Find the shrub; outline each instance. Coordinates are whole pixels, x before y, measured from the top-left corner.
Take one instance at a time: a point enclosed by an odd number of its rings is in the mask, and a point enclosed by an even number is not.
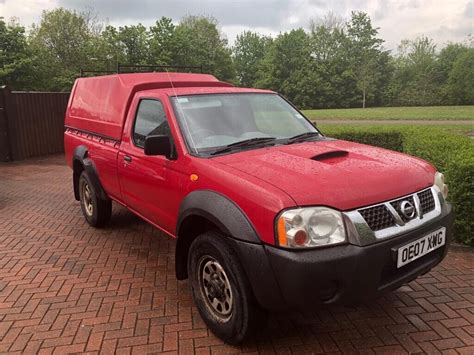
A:
[[[448,198],[453,204],[455,211],[455,240],[473,246],[474,242],[473,232],[474,222],[474,143],[470,138],[444,128],[432,127],[412,127],[403,125],[397,126],[356,125],[346,126],[324,125],[323,132],[329,136],[363,143],[403,152],[422,158],[430,162],[440,171],[444,173],[450,190]]]

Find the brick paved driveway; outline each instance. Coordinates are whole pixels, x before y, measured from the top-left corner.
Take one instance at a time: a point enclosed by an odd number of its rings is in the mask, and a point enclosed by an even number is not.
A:
[[[70,171],[63,165],[62,156],[0,166],[0,353],[9,352],[98,352],[137,353],[166,351],[188,353],[266,352],[270,353],[365,352],[389,353],[422,352],[474,353],[474,254],[472,249],[452,248],[446,260],[430,273],[375,302],[355,308],[328,308],[316,312],[275,314],[271,316],[268,325],[249,343],[239,349],[225,345],[208,331],[196,311],[185,282],[178,282],[174,275],[174,242],[123,209],[115,207],[112,225],[104,230],[94,230],[85,224],[78,203],[73,200]]]

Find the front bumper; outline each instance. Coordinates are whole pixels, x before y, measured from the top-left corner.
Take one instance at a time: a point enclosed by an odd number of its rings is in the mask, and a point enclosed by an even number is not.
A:
[[[441,261],[446,255],[452,235],[452,226],[453,218],[452,207],[446,203],[441,215],[416,229],[396,237],[387,239],[371,245],[361,246],[351,244],[310,250],[286,250],[266,245],[262,246],[240,242],[236,243],[250,282],[257,300],[263,307],[271,309],[286,308],[306,308],[326,304],[351,304],[375,298],[384,291],[393,290],[427,272]],[[398,269],[396,265],[396,254],[394,250],[443,226],[446,227],[446,245]]]

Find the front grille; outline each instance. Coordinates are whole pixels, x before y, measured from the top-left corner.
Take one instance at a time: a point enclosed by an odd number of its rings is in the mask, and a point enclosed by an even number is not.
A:
[[[423,213],[427,213],[435,209],[435,202],[431,189],[427,189],[427,190],[422,191],[417,194],[420,201],[421,208],[423,212]]]
[[[412,218],[408,218],[402,213],[401,209],[401,205],[403,201],[407,201],[411,203],[413,207],[414,206],[415,206],[413,197],[412,196],[404,198],[403,198],[389,203],[393,206],[404,222],[407,222],[412,219],[416,217],[416,211],[415,214]]]
[[[366,222],[373,231],[381,230],[395,225],[395,221],[394,218],[388,210],[385,205],[379,205],[372,207],[368,208],[359,210],[359,212],[365,220]]]

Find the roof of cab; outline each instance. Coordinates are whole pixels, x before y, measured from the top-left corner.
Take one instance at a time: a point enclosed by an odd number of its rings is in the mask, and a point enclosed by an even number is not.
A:
[[[232,87],[234,85],[220,81],[212,75],[187,73],[140,73],[118,74],[84,78],[77,79],[72,90],[66,114],[65,126],[94,133],[115,139],[120,141],[124,122],[132,99],[136,92],[144,90],[173,88]]]

